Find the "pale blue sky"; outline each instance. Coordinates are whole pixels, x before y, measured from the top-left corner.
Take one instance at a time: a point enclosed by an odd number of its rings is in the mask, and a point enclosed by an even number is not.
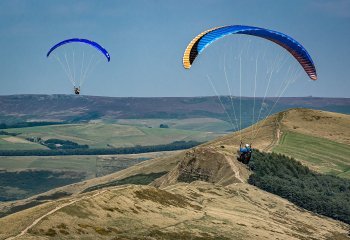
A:
[[[307,75],[303,73],[298,81],[289,88],[285,95],[292,96],[350,97],[349,69],[350,65],[350,0],[278,0],[244,0],[240,1],[228,0],[215,0],[177,1],[161,0],[95,1],[43,1],[1,0],[0,5],[0,94],[71,94],[72,87],[58,63],[46,58],[46,53],[51,46],[66,38],[79,37],[93,40],[104,46],[111,54],[111,62],[101,62],[87,80],[83,89],[83,94],[109,96],[193,96],[214,95],[213,91],[204,78],[206,74],[219,78],[223,75],[216,72],[208,72],[207,64],[211,64],[210,54],[202,56],[195,69],[185,70],[182,66],[182,55],[187,45],[193,37],[206,29],[223,25],[250,25],[267,28],[286,33],[300,42],[308,50],[314,61],[318,72],[319,80],[315,82],[308,80]],[[225,47],[231,47],[229,41],[217,51],[223,52]]]

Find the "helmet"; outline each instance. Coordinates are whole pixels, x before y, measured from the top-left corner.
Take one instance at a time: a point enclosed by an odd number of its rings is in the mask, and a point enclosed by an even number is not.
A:
[[[245,147],[248,148],[251,146],[248,144],[246,144]]]

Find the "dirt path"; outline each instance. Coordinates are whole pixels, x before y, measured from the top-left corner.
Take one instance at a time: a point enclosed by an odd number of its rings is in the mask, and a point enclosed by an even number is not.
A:
[[[44,218],[67,206],[71,205],[79,201],[84,200],[91,198],[92,198],[107,191],[108,190],[104,190],[96,193],[94,195],[88,196],[83,197],[79,199],[72,200],[59,206],[45,214],[33,221],[31,225],[27,227],[23,230],[18,235],[7,238],[4,240],[12,240],[22,236],[28,232],[28,230],[32,228],[37,224]]]
[[[281,128],[282,122],[285,116],[285,112],[281,112],[282,115],[280,119],[277,117],[275,124],[276,124],[276,128],[275,131],[276,131],[271,142],[264,150],[266,151],[270,151],[273,147],[279,143],[282,133]]]
[[[280,128],[278,128],[276,132],[276,135],[277,141],[275,142],[279,143],[281,132]]]
[[[225,157],[231,168],[235,174],[235,178],[239,180],[239,181],[243,183],[244,181],[241,177],[239,173],[239,169],[233,162],[232,158],[231,158],[227,156],[225,156]]]
[[[282,134],[282,131],[281,131],[283,119],[285,118],[286,113],[284,112],[280,113],[282,114],[282,116],[277,122],[276,138],[276,143],[274,144],[278,144],[280,142],[280,138]]]

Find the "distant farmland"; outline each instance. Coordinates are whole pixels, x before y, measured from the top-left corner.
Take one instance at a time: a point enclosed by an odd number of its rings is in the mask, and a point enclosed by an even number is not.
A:
[[[22,128],[6,129],[7,132],[14,133],[18,133],[17,138],[25,140],[27,138],[40,138],[44,140],[51,139],[57,139],[73,141],[79,144],[85,144],[92,148],[107,148],[130,147],[139,145],[146,146],[171,143],[175,141],[194,141],[203,142],[211,140],[224,133],[210,132],[205,130],[214,130],[219,127],[219,130],[226,130],[230,127],[221,122],[216,123],[211,122],[207,123],[200,122],[198,123],[192,122],[186,126],[185,124],[180,125],[183,128],[193,128],[197,130],[188,130],[173,128],[159,128],[159,126],[151,127],[132,125],[121,124],[97,123],[67,124]],[[2,140],[0,143],[0,149],[5,150],[10,150],[45,149],[42,145],[29,142],[25,143],[6,142]],[[201,131],[200,127],[204,128],[204,131]],[[165,121],[158,120],[160,123]]]
[[[25,150],[42,149],[46,149],[48,148],[44,146],[37,143],[30,142],[20,137],[11,137],[7,135],[0,135],[0,150]]]

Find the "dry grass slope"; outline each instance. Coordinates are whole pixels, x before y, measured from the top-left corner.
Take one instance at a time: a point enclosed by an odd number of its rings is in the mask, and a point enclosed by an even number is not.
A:
[[[345,239],[350,227],[345,224],[316,215],[299,208],[285,200],[244,183],[234,184],[224,187],[197,181],[190,184],[179,183],[160,189],[149,186],[127,186],[112,188],[100,193],[92,193],[76,198],[75,202],[60,209],[45,217],[18,239],[46,239],[51,236],[57,239]],[[5,239],[12,234],[19,233],[24,226],[33,220],[24,217],[23,213],[17,213],[0,220],[1,226],[11,226],[11,230],[1,227],[1,239]],[[46,213],[47,209],[53,209],[56,203],[49,203],[45,208],[38,206],[34,212],[38,215]],[[23,219],[20,226],[17,222],[17,219]]]

